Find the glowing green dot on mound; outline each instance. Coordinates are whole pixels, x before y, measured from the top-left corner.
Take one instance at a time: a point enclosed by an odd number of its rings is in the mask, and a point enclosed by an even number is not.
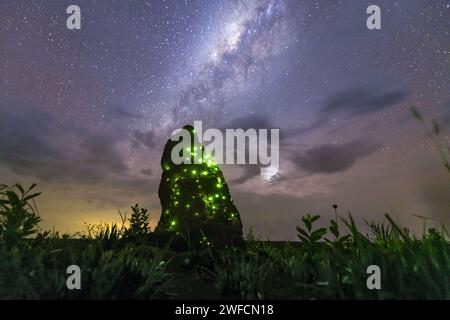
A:
[[[215,197],[218,198],[219,198],[219,194],[215,194]]]
[[[201,172],[201,175],[208,175],[208,171],[205,170]]]
[[[175,226],[176,225],[176,221],[174,220],[171,221],[171,226]]]
[[[197,174],[197,171],[196,170],[192,170],[192,174],[195,175]]]

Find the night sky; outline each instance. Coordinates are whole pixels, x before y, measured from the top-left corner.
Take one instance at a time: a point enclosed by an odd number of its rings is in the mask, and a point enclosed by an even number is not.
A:
[[[256,234],[273,239],[295,239],[295,227],[304,213],[319,213],[328,220],[335,216],[331,204],[338,203],[340,216],[351,210],[357,220],[381,220],[387,211],[410,229],[421,231],[423,221],[412,215],[423,215],[438,221],[450,222],[450,179],[423,128],[410,115],[409,107],[416,107],[428,120],[436,116],[443,127],[443,141],[449,145],[450,109],[450,0],[328,1],[295,0],[227,1],[128,1],[58,0],[40,1],[2,0],[0,5],[0,174],[2,183],[37,183],[43,194],[36,200],[44,227],[71,232],[81,230],[84,223],[119,221],[118,212],[137,202],[151,210],[153,226],[157,223],[160,211],[157,189],[161,173],[159,162],[164,145],[172,130],[201,119],[205,128],[281,128],[280,174],[261,178],[257,166],[225,165],[223,170],[246,231],[251,225]],[[366,9],[369,4],[378,4],[382,11],[382,30],[368,30]],[[81,6],[82,30],[68,30],[66,8],[72,4]]]

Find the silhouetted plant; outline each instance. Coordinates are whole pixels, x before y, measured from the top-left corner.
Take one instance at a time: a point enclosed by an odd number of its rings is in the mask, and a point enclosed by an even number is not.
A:
[[[39,194],[30,192],[35,186],[25,191],[21,186],[1,186],[0,191],[1,200],[0,261],[0,299],[146,299],[168,297],[165,288],[198,291],[197,287],[190,289],[180,280],[190,276],[200,283],[211,285],[204,297],[210,297],[211,291],[217,290],[224,298],[253,299],[276,298],[315,299],[450,299],[450,244],[446,239],[447,230],[442,225],[442,231],[432,228],[425,229],[420,237],[412,234],[386,214],[384,223],[366,222],[370,230],[364,233],[359,229],[352,215],[341,219],[343,223],[341,229],[333,219],[327,230],[335,236],[333,240],[324,238],[327,228],[314,228],[321,217],[317,215],[305,215],[301,220],[303,225],[296,228],[302,245],[290,242],[282,245],[267,241],[249,241],[243,249],[236,247],[218,250],[207,245],[208,240],[203,233],[205,247],[193,245],[188,232],[185,236],[189,252],[178,253],[152,245],[148,241],[140,242],[132,241],[123,235],[129,230],[136,230],[139,235],[149,231],[148,212],[135,205],[133,212],[137,214],[134,227],[124,228],[125,216],[122,216],[122,226],[115,224],[88,225],[87,230],[76,240],[72,236],[37,232],[39,219],[33,206],[28,203]],[[82,290],[67,290],[65,285],[67,265],[78,264],[82,270]],[[366,286],[366,267],[373,264],[379,265],[382,271],[382,290],[368,290]],[[172,272],[183,276],[171,277]],[[171,260],[183,262],[175,265]]]
[[[321,215],[316,215],[312,216],[308,213],[307,215],[301,218],[301,219],[304,224],[306,228],[306,229],[303,228],[299,226],[295,227],[298,232],[297,236],[298,236],[302,243],[314,243],[320,241],[327,231],[326,228],[320,228],[316,230],[312,231],[312,227],[313,223],[319,219]]]
[[[437,150],[446,169],[450,174],[450,159],[449,161],[450,153],[450,146],[445,145],[441,136],[442,131],[438,122],[434,117],[431,121],[431,130],[427,125],[424,118],[420,112],[415,108],[410,108],[411,112],[413,116],[418,122],[422,124],[427,135],[431,140],[433,144]]]
[[[16,184],[15,186],[9,187],[5,185],[0,185],[0,238],[8,249],[19,245],[24,245],[27,243],[25,240],[36,234],[38,230],[38,224],[41,219],[36,213],[36,207],[29,203],[41,193],[30,193],[35,188],[36,184],[32,184],[26,191],[20,184]]]
[[[135,204],[135,205],[131,207],[132,211],[131,218],[129,219],[130,225],[128,231],[129,234],[134,235],[143,235],[147,234],[151,232],[150,223],[150,212],[148,212],[148,210],[144,208],[140,208],[138,204]]]

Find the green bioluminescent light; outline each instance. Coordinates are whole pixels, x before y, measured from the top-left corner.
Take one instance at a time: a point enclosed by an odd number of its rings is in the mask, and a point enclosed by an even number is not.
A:
[[[184,147],[181,151],[183,163],[179,164],[172,163],[170,158],[171,154],[172,143],[167,143],[161,163],[163,176],[158,191],[163,208],[161,217],[158,227],[164,240],[163,231],[174,236],[178,233],[183,234],[188,230],[192,241],[200,241],[199,235],[208,234],[208,239],[203,239],[204,243],[210,243],[220,247],[222,243],[240,243],[241,233],[240,225],[236,227],[235,221],[240,222],[238,213],[231,199],[227,184],[219,166],[212,155],[205,153],[204,147],[197,147],[193,144]],[[184,160],[192,160],[186,164]],[[223,233],[216,231],[224,229]],[[221,234],[227,234],[226,239]],[[236,212],[236,217],[231,213]],[[199,163],[200,160],[201,165],[193,165]],[[165,208],[170,208],[170,212]]]

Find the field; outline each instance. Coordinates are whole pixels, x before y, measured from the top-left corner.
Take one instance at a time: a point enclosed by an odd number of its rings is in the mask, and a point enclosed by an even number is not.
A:
[[[412,235],[386,215],[383,223],[366,222],[371,231],[367,235],[359,231],[351,215],[338,221],[332,220],[328,228],[315,228],[320,216],[307,214],[298,220],[298,242],[274,242],[258,240],[250,232],[241,248],[194,247],[187,236],[184,250],[171,250],[170,243],[158,244],[148,226],[150,213],[136,205],[132,207],[132,216],[121,225],[94,225],[75,235],[62,235],[38,230],[40,220],[34,209],[34,200],[40,193],[34,193],[35,185],[26,191],[21,185],[1,186],[0,195],[0,299],[450,299],[450,245],[447,229],[427,229],[422,236]],[[381,271],[381,290],[369,290],[367,286],[367,268],[371,265],[378,265]],[[78,265],[81,271],[81,289],[69,290],[66,283],[71,275],[66,272],[69,265]]]

